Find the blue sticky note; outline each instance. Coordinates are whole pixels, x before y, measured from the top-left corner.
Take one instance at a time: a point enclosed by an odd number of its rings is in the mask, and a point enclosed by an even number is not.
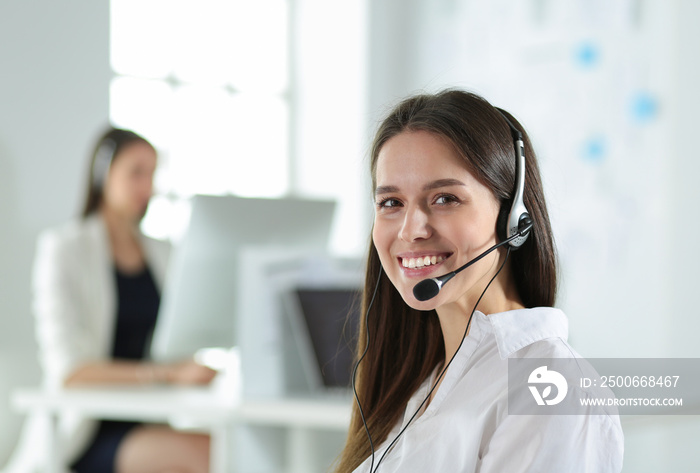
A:
[[[597,65],[600,59],[600,51],[597,45],[591,41],[587,41],[579,44],[576,48],[574,56],[576,63],[585,68],[591,68]]]
[[[657,99],[652,95],[645,91],[640,91],[632,96],[630,109],[633,120],[637,122],[643,123],[651,121],[656,118],[658,114],[659,106]]]
[[[603,161],[607,152],[607,144],[604,136],[594,136],[585,141],[583,148],[583,160],[592,163],[599,163]]]

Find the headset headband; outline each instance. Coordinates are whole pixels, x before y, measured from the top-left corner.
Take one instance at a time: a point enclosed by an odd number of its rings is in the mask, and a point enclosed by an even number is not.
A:
[[[515,191],[513,197],[513,201],[507,218],[505,230],[505,238],[509,238],[517,234],[524,225],[531,223],[530,216],[524,204],[525,168],[524,145],[522,134],[513,124],[509,119],[505,111],[499,108],[495,108],[503,117],[509,126],[514,143],[515,151],[516,165],[515,172],[516,176]],[[522,236],[514,239],[509,244],[512,249],[516,249],[522,246],[529,234],[529,231]]]

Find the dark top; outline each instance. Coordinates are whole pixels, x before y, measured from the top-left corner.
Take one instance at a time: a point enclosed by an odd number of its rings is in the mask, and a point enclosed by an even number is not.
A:
[[[141,360],[146,356],[156,322],[160,299],[159,293],[149,269],[145,267],[140,273],[131,275],[124,274],[115,268],[118,299],[118,308],[113,343],[112,358],[119,359]]]

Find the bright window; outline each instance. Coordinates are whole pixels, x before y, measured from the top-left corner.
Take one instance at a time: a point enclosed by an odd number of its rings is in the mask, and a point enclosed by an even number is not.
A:
[[[114,74],[110,92],[110,117],[114,126],[131,129],[145,136],[158,148],[160,157],[159,170],[156,179],[157,196],[144,223],[144,230],[155,236],[173,236],[184,225],[180,202],[193,194],[230,194],[261,197],[278,197],[290,192],[288,56],[288,0],[245,1],[239,0],[111,0],[111,63]]]
[[[335,2],[316,0],[111,0],[111,64],[114,75],[110,96],[111,121],[115,126],[131,129],[144,135],[158,148],[160,159],[156,182],[157,191],[141,228],[150,236],[177,238],[188,221],[188,197],[196,193],[267,197],[295,196],[336,200],[339,204],[331,242],[332,251],[345,254],[364,252],[369,226],[364,158],[366,150],[366,0]]]

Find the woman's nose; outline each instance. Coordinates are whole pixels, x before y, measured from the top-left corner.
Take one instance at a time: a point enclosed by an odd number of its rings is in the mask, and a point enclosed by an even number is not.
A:
[[[412,242],[421,239],[426,239],[430,237],[432,232],[429,222],[429,216],[427,211],[418,206],[408,208],[405,214],[403,223],[399,234],[399,238],[407,242]]]

